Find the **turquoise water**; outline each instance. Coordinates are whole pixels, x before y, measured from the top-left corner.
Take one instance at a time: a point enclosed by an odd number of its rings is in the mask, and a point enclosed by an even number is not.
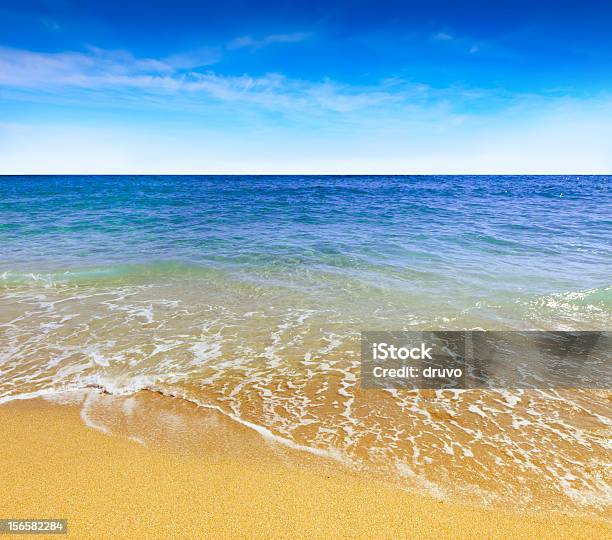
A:
[[[124,396],[145,388],[211,407],[275,440],[362,467],[366,463],[421,490],[517,501],[557,500],[559,505],[604,508],[612,493],[604,471],[611,458],[606,444],[612,423],[608,394],[596,391],[514,391],[416,392],[362,390],[359,386],[359,333],[363,330],[505,328],[610,330],[612,319],[612,176],[347,177],[55,176],[0,178],[0,401],[94,387]],[[83,404],[83,419],[90,418],[95,392]]]
[[[515,300],[538,301],[542,296],[580,292],[579,305],[611,308],[610,265],[612,258],[612,179],[608,177],[461,177],[439,176],[417,177],[209,177],[171,176],[71,177],[5,177],[0,180],[0,238],[3,247],[0,270],[5,285],[36,279],[81,282],[193,278],[220,273],[230,286],[284,287],[301,295],[328,294],[353,303],[353,291],[366,295],[392,295],[384,300],[395,318],[394,307],[411,318],[459,317],[478,312],[484,324],[521,324],[526,316]],[[543,324],[571,323],[563,313],[543,314]],[[577,325],[590,322],[586,313],[576,313]],[[605,322],[596,316],[592,322],[597,327]]]

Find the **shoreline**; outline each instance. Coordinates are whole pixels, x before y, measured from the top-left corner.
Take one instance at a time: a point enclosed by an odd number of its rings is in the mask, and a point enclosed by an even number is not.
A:
[[[0,518],[68,518],[68,536],[81,538],[138,536],[189,537],[212,534],[218,537],[410,537],[437,538],[450,536],[504,538],[606,538],[611,534],[612,526],[601,519],[548,512],[529,514],[489,508],[470,507],[404,491],[396,486],[370,479],[331,460],[284,447],[218,413],[180,400],[170,400],[156,393],[142,393],[116,401],[96,397],[84,419],[82,406],[74,396],[52,401],[41,398],[11,401],[0,406],[0,421],[4,434],[0,441],[4,464],[0,477]],[[87,428],[83,419],[99,428]]]

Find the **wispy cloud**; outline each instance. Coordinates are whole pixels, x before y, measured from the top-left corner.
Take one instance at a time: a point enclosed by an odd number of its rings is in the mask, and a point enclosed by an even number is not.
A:
[[[450,41],[454,39],[452,35],[446,32],[438,32],[432,35],[432,39],[438,41]]]
[[[52,19],[45,17],[43,17],[39,19],[41,24],[46,28],[51,31],[54,32],[60,30],[60,24],[56,21]]]
[[[124,51],[109,51],[91,47],[85,52],[42,53],[4,47],[0,47],[0,85],[21,87],[46,86],[89,86],[103,83],[104,81],[118,83],[122,82],[135,84],[141,77],[171,73],[176,68],[169,62],[157,59],[140,59]]]
[[[307,32],[295,32],[297,33],[279,34],[272,34],[259,39],[253,37],[249,35],[236,38],[228,43],[228,49],[239,49],[243,48],[258,49],[274,44],[285,43],[295,43],[303,41],[311,37],[313,33]]]
[[[501,56],[508,56],[508,52],[498,45],[480,40],[467,36],[459,35],[446,31],[440,31],[430,35],[430,39],[434,42],[439,42],[440,46],[448,47],[453,52],[463,54],[475,54],[484,51],[490,55]]]
[[[168,99],[178,97],[196,102],[206,99],[227,102],[244,102],[271,110],[290,112],[300,111],[345,113],[368,109],[396,107],[409,101],[414,104],[425,101],[431,97],[427,86],[397,79],[389,79],[373,85],[347,85],[329,80],[311,81],[289,78],[277,73],[271,73],[256,77],[245,75],[225,75],[209,70],[205,72],[191,68],[215,60],[215,51],[204,50],[196,54],[175,55],[161,59],[138,58],[125,51],[108,51],[96,48],[83,52],[43,53],[0,47],[0,86],[58,95],[71,91],[94,92],[98,95],[110,90],[115,100],[136,95],[155,95]]]
[[[219,47],[204,47],[186,52],[177,53],[167,56],[162,59],[162,62],[171,68],[178,69],[193,69],[213,65],[219,62],[222,57],[222,53]]]

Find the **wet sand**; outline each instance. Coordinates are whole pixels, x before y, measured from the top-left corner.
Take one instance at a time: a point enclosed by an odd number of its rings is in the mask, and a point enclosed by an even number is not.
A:
[[[188,538],[205,537],[228,538],[244,537],[339,538],[609,538],[612,534],[610,523],[592,518],[550,513],[529,514],[471,507],[406,492],[393,485],[382,483],[350,470],[333,461],[283,447],[213,411],[209,411],[146,391],[131,400],[120,401],[123,411],[139,406],[141,422],[139,431],[112,410],[120,405],[110,402],[106,414],[99,406],[87,420],[101,429],[93,429],[85,425],[79,400],[57,404],[39,398],[0,405],[0,453],[3,462],[0,471],[0,518],[68,518],[69,538]]]

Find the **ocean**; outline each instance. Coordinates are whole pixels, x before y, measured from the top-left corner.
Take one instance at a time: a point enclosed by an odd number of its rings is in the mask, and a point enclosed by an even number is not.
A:
[[[365,390],[359,384],[359,335],[364,330],[610,330],[612,319],[612,176],[13,176],[0,179],[0,401],[92,388],[121,396],[148,389],[219,411],[281,443],[336,459],[345,464],[441,497],[456,496],[527,506],[545,504],[561,508],[602,511],[612,500],[609,472],[612,416],[609,390]]]

